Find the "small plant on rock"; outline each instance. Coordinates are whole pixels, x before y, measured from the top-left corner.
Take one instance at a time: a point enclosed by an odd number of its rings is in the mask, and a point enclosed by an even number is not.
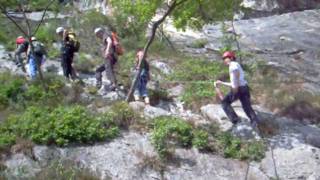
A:
[[[179,118],[167,116],[162,116],[164,117],[159,117],[153,120],[155,121],[154,130],[152,133],[152,142],[161,159],[165,159],[169,153],[170,151],[170,146],[173,146],[178,145],[186,147],[191,145],[193,136],[192,133],[192,126],[183,120],[179,119]]]

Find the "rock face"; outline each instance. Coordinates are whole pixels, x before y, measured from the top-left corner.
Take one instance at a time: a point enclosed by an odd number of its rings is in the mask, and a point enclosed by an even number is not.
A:
[[[278,148],[274,149],[274,157],[272,157],[271,152],[268,152],[265,159],[262,161],[261,166],[262,171],[266,173],[269,177],[276,177],[275,172],[274,166],[272,158],[274,158],[278,175],[280,179],[306,179],[311,180],[320,178],[320,167],[319,165],[320,161],[319,159],[320,153],[319,149],[314,148],[310,146],[300,144],[300,145],[289,150],[282,148]]]
[[[277,14],[287,13],[289,12],[305,10],[316,9],[320,7],[320,1],[318,0],[244,0],[241,4],[241,6],[249,10],[244,12],[244,18],[260,17],[272,15]]]
[[[320,86],[319,81],[320,75],[319,71],[320,67],[320,54],[319,50],[320,42],[320,36],[318,32],[320,31],[320,10],[309,10],[305,11],[297,12],[255,19],[234,21],[235,32],[239,35],[239,42],[242,50],[255,54],[255,56],[244,60],[249,61],[263,60],[286,77],[295,77],[297,82],[301,88],[305,89],[313,93],[320,93]],[[223,36],[221,25],[206,25],[201,32],[195,32],[186,34],[186,32],[180,32],[168,26],[167,32],[171,35],[173,41],[184,47],[182,51],[188,51],[188,48],[183,45],[200,38],[206,38],[209,43],[205,46],[206,52],[202,52],[201,55],[207,55],[211,59],[217,59],[216,55],[219,51],[224,46],[221,40]],[[189,53],[195,53],[192,49]],[[236,43],[233,48],[236,49]]]

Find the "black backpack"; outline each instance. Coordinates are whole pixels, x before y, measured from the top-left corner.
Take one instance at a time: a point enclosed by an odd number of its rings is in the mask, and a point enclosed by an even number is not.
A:
[[[34,48],[33,50],[35,55],[40,57],[41,56],[45,55],[46,53],[46,52],[45,48],[43,44],[37,41],[35,42],[33,42],[33,48]]]

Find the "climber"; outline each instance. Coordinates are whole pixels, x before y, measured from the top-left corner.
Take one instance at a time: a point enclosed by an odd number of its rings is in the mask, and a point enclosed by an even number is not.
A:
[[[61,37],[62,41],[61,42],[61,64],[65,78],[68,80],[71,78],[71,80],[75,80],[77,77],[75,70],[72,65],[73,63],[74,53],[78,52],[80,47],[80,43],[79,42],[76,38],[75,33],[62,27],[58,27],[56,30],[57,35]]]
[[[28,50],[28,54],[27,52],[29,67],[29,76],[32,78],[30,79],[35,79],[37,74],[38,68],[41,68],[41,65],[45,62],[46,56],[47,53],[43,44],[36,39],[36,37],[32,37],[31,39],[31,43],[33,47],[33,54],[30,47]]]
[[[149,69],[149,65],[146,59],[142,59],[144,54],[143,50],[139,49],[136,55],[135,69],[135,76],[139,71],[139,69],[141,67],[141,71],[137,78],[137,82],[134,93],[134,97],[135,101],[139,101],[141,96],[143,99],[144,97],[145,104],[148,105],[150,104],[150,100],[149,100],[147,88],[147,84],[150,79]],[[141,62],[141,66],[139,68],[139,66],[139,65]]]
[[[233,51],[226,51],[223,55],[222,59],[223,59],[225,65],[229,66],[230,82],[224,82],[219,80],[214,82],[214,86],[219,90],[219,85],[223,85],[227,86],[231,88],[231,90],[224,98],[222,94],[222,93],[218,91],[218,94],[222,102],[221,101],[222,105],[224,111],[233,124],[237,124],[240,120],[239,118],[232,107],[231,104],[238,99],[239,99],[246,114],[249,118],[253,127],[256,127],[258,122],[259,122],[256,114],[253,109],[251,105],[250,94],[249,88],[247,82],[244,78],[244,72],[241,66],[237,61],[236,63],[236,57]]]
[[[23,72],[27,72],[26,71],[23,61],[22,55],[24,52],[27,57],[27,53],[29,44],[27,40],[22,36],[19,36],[16,40],[16,49],[14,53],[15,57],[15,62],[18,67],[21,67]]]
[[[117,61],[117,56],[114,44],[113,43],[111,30],[102,28],[96,28],[94,32],[97,38],[101,39],[102,40],[102,44],[103,46],[101,50],[103,59],[104,59],[104,64],[100,65],[96,70],[96,86],[99,90],[100,89],[102,85],[102,72],[105,71],[108,79],[111,83],[110,90],[115,91],[117,88],[117,83],[116,78],[114,72],[114,67]]]

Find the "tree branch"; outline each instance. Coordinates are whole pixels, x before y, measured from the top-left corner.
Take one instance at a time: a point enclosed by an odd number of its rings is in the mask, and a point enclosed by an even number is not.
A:
[[[41,20],[37,26],[37,27],[32,35],[33,36],[36,34],[39,29],[40,25],[42,24],[46,13],[49,8],[55,1],[53,0],[51,0],[46,7],[44,12],[43,13]]]
[[[182,0],[178,2],[176,0],[172,2],[172,3],[168,8],[164,15],[157,21],[153,23],[151,36],[150,36],[148,41],[144,48],[144,53],[141,61],[139,61],[139,63],[138,68],[139,66],[138,72],[135,76],[132,83],[129,91],[126,98],[126,101],[129,102],[131,98],[135,88],[136,87],[138,78],[141,73],[142,67],[142,62],[145,61],[149,48],[154,40],[157,29],[161,23],[163,23],[166,18],[170,15],[175,8],[185,2],[185,0]]]
[[[17,28],[26,36],[28,36],[27,32],[25,32],[21,26],[9,15],[8,14],[6,11],[5,7],[4,7],[1,5],[0,4],[1,13],[5,15],[12,23],[14,23]]]
[[[21,1],[20,6],[20,10],[22,10],[23,16],[27,26],[27,29],[28,39],[32,38],[31,37],[31,27],[28,19],[26,15],[25,10]]]

